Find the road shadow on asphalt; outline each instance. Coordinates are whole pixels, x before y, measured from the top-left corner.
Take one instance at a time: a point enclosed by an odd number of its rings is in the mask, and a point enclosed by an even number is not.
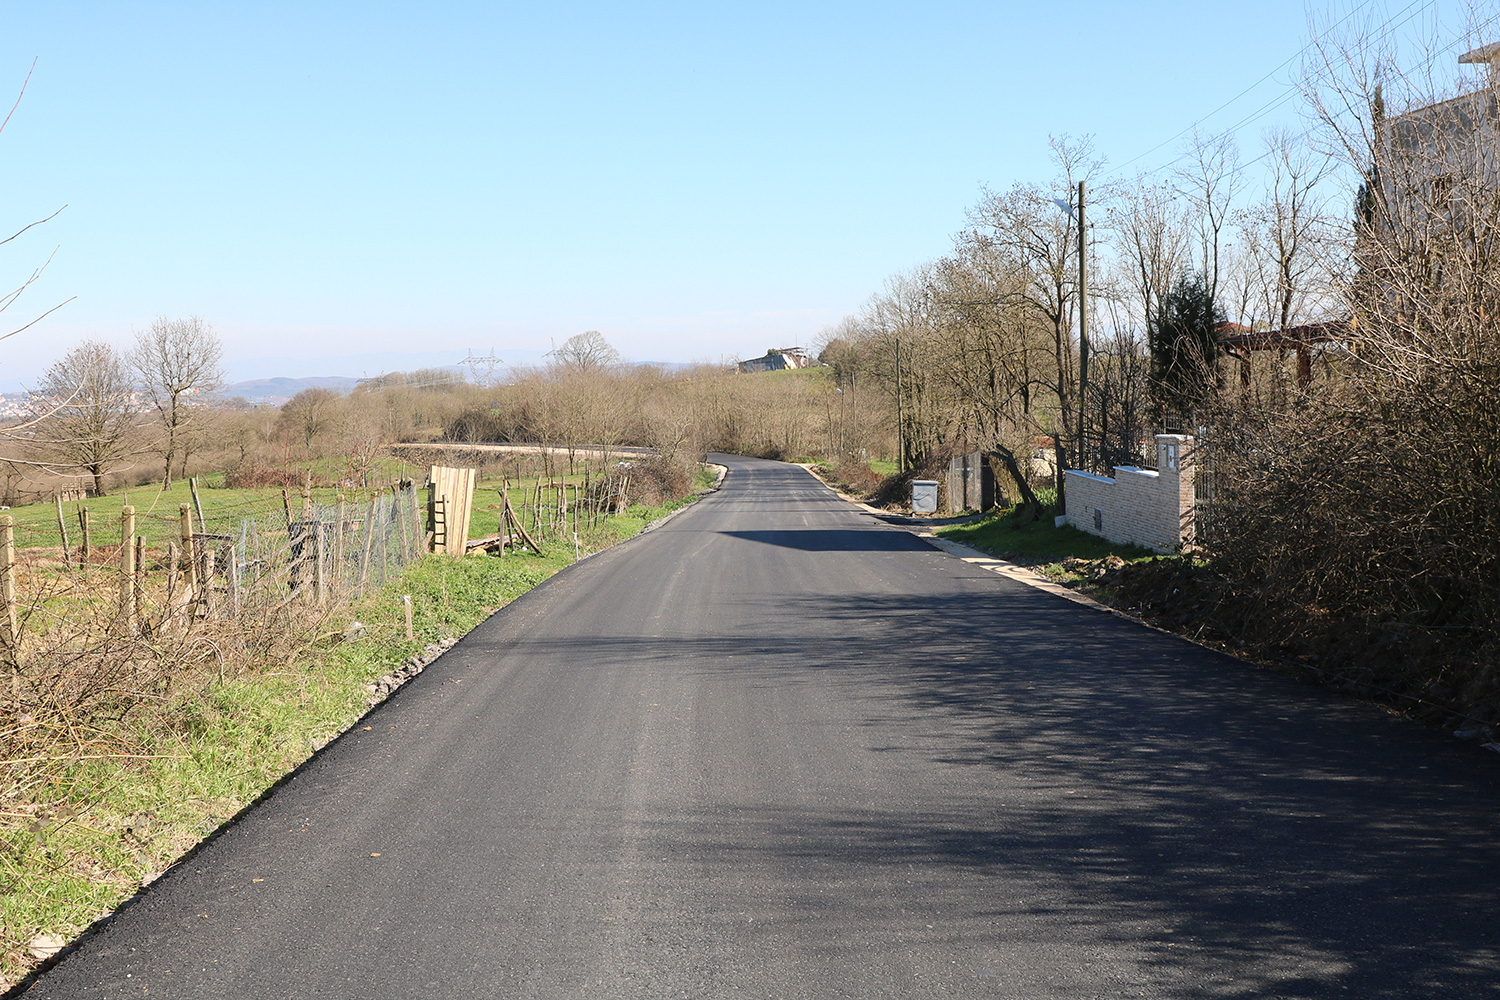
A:
[[[1072,919],[1109,923],[1123,915],[1161,928],[1145,961],[1178,997],[1500,996],[1500,936],[1491,917],[1500,871],[1500,847],[1493,834],[1500,770],[1487,755],[1374,710],[1121,619],[1033,591],[960,579],[946,592],[892,596],[832,595],[798,602],[799,627],[701,638],[592,640],[586,655],[597,662],[656,660],[684,663],[724,684],[836,686],[854,705],[869,753],[918,755],[914,768],[978,769],[977,787],[1024,784],[1029,793],[1003,805],[978,799],[927,812],[769,807],[727,813],[706,826],[686,816],[662,835],[731,867],[738,844],[833,866],[928,864],[959,867],[977,879],[1052,878]],[[717,823],[748,823],[763,835],[726,838]],[[766,620],[789,611],[768,598]]]
[[[788,529],[725,531],[720,534],[747,541],[810,552],[857,551],[899,552],[932,552],[932,548],[908,532],[873,530],[869,528],[847,529]]]

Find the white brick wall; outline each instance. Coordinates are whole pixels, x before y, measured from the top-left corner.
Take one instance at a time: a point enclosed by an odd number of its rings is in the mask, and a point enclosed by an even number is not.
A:
[[[1158,469],[1153,471],[1130,467],[1116,467],[1114,479],[1074,470],[1066,471],[1066,523],[1116,543],[1141,545],[1159,552],[1170,552],[1193,540],[1193,487],[1194,471],[1191,459],[1193,438],[1182,435],[1156,435]]]

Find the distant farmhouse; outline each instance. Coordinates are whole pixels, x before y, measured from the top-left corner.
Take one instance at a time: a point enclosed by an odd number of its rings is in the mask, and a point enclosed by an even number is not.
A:
[[[770,349],[763,357],[739,362],[736,369],[741,373],[750,373],[807,368],[815,363],[806,349],[798,347]]]

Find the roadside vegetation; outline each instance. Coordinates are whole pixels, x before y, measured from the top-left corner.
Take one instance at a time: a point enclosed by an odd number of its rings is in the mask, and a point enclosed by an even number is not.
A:
[[[384,691],[375,684],[415,658],[429,658],[499,608],[575,561],[573,545],[552,543],[539,555],[526,551],[461,559],[431,555],[386,586],[347,606],[325,612],[306,607],[278,619],[275,635],[263,635],[255,658],[179,657],[169,686],[104,703],[47,706],[53,710],[5,720],[5,796],[0,802],[0,988],[13,984],[38,964],[40,953],[61,945],[120,904],[359,718]],[[649,523],[692,501],[691,492],[650,505],[634,504],[583,535],[583,555],[631,537]],[[230,625],[204,623],[199,633],[205,648],[231,649]],[[406,639],[403,596],[412,598],[413,638]],[[713,482],[711,474],[695,476],[688,486],[698,490]]]
[[[1127,562],[1152,558],[1154,554],[1138,546],[1116,544],[1066,525],[1056,526],[1051,519],[1029,519],[1019,505],[992,512],[978,520],[936,528],[935,534],[1017,564],[1034,567],[1063,582],[1074,582],[1087,578],[1095,563],[1114,569]]]

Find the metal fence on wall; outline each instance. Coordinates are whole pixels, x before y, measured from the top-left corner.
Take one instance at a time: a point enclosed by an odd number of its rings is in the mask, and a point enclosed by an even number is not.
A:
[[[1163,418],[1160,433],[1182,434],[1194,437],[1193,462],[1195,467],[1194,490],[1194,520],[1196,540],[1200,545],[1210,542],[1213,520],[1211,515],[1218,481],[1218,459],[1219,446],[1213,426],[1196,415],[1170,412]]]

